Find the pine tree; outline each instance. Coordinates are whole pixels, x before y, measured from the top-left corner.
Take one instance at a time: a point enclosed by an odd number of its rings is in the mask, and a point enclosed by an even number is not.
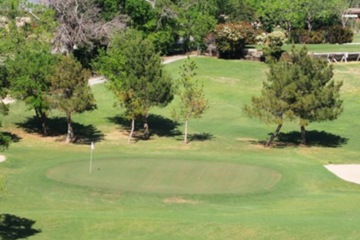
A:
[[[299,123],[301,128],[302,143],[306,145],[306,135],[305,127],[312,122],[319,122],[329,120],[334,120],[343,112],[342,103],[340,96],[340,89],[343,82],[336,82],[332,79],[333,75],[333,67],[326,62],[320,59],[316,59],[307,54],[307,50],[304,46],[300,51],[296,51],[294,47],[288,56],[284,57],[278,62],[271,64],[267,82],[264,82],[261,96],[252,98],[252,104],[244,106],[244,112],[252,117],[256,117],[267,123],[275,123],[279,125],[266,144],[270,145],[279,132],[285,120],[290,120],[299,119]]]

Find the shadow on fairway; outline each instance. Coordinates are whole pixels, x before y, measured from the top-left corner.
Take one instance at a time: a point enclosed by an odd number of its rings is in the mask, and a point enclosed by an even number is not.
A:
[[[339,147],[347,143],[349,139],[334,134],[323,131],[319,131],[313,130],[315,131],[306,131],[306,139],[307,143],[306,146],[312,146],[325,147],[334,148]],[[278,137],[274,141],[270,147],[278,148],[293,147],[304,146],[301,142],[301,133],[296,131],[292,131],[287,133],[279,133]],[[254,140],[248,141],[251,143],[257,145],[259,144],[264,146],[267,142],[267,138],[266,140],[257,140],[259,141]],[[270,137],[272,133],[268,133],[269,137]]]
[[[182,134],[180,131],[176,129],[179,125],[178,123],[172,120],[159,115],[151,114],[148,117],[148,122],[150,134],[150,140],[152,135],[156,135],[162,137],[174,137]],[[113,117],[108,118],[110,122],[120,125],[124,130],[130,131],[131,127],[131,121],[122,116],[117,115]],[[135,121],[135,130],[134,137],[138,140],[147,140],[142,137],[143,127],[143,122],[138,120],[139,121]]]
[[[19,142],[22,138],[19,136],[10,132],[1,132],[4,136],[9,137],[11,140],[11,142]]]
[[[311,146],[328,147],[334,148],[339,147],[347,143],[349,139],[334,134],[323,131],[318,131],[315,130],[311,131],[307,131],[306,133],[306,137],[307,145]],[[291,131],[293,132],[284,133],[280,133],[278,137],[278,141],[283,143],[287,143],[297,145],[301,145],[301,133],[296,131]]]
[[[92,125],[85,125],[74,122],[72,122],[72,125],[76,139],[75,139],[74,143],[81,144],[89,144],[92,142],[98,142],[104,139],[104,135],[97,129]],[[53,137],[62,136],[66,135],[67,131],[67,125],[65,117],[54,117],[47,120],[48,128],[48,136]],[[24,129],[28,133],[34,133],[42,135],[43,134],[42,129],[38,121],[35,117],[31,117],[24,122],[16,123],[17,126]]]
[[[40,233],[42,231],[39,229],[34,229],[33,226],[35,223],[35,221],[30,219],[24,218],[9,214],[0,214],[0,239],[9,240],[13,240],[27,238],[36,234]]]
[[[190,133],[188,137],[189,141],[189,142],[196,141],[208,141],[214,139],[214,138],[213,134],[209,133],[202,132],[204,133],[191,134]]]

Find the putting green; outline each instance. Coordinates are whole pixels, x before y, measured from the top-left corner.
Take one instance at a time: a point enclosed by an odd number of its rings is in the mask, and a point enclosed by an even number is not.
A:
[[[59,165],[47,171],[47,176],[52,179],[70,184],[130,192],[164,193],[171,194],[213,194],[236,193],[249,193],[262,191],[271,189],[281,179],[281,174],[274,170],[263,167],[232,163],[214,162],[148,159],[122,159],[120,160],[98,160],[93,164],[92,173],[89,175],[89,161],[83,161],[72,162]]]

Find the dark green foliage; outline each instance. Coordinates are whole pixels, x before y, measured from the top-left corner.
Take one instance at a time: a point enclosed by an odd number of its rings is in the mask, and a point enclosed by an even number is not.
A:
[[[125,2],[125,6],[124,11],[131,19],[131,24],[132,28],[140,30],[146,30],[146,24],[157,15],[154,14],[156,14],[154,10],[152,9],[151,5],[147,3],[143,0],[126,0]]]
[[[133,30],[130,30],[116,35],[112,40],[106,53],[102,53],[93,66],[110,81],[110,87],[117,97],[119,102],[126,110],[126,117],[132,120],[139,119],[143,119],[145,131],[145,138],[148,137],[147,119],[150,108],[155,106],[164,107],[173,100],[173,92],[172,81],[169,75],[164,72],[160,56],[155,51],[153,44],[148,39],[144,39],[141,33]]]
[[[323,30],[314,31],[310,31],[303,29],[295,29],[290,32],[290,34],[289,41],[293,43],[310,44],[315,44],[324,43],[325,41],[325,34]]]
[[[311,44],[324,43],[329,43],[333,44],[337,43],[339,44],[352,42],[353,38],[353,32],[350,28],[346,27],[338,26],[332,26],[332,27],[325,29],[314,31],[310,31],[303,29],[298,29],[291,31],[290,36],[290,41],[294,43]]]
[[[161,55],[167,55],[174,52],[174,48],[173,47],[176,40],[177,35],[176,35],[170,31],[162,30],[161,31],[157,31],[152,33],[148,35],[148,39],[154,44],[154,49],[155,47],[156,51],[161,53]]]
[[[326,30],[326,41],[333,44],[337,43],[339,44],[348,43],[352,42],[354,34],[352,30],[351,29],[347,27],[338,26],[335,26],[331,27]]]
[[[34,109],[37,118],[42,127],[44,135],[47,135],[47,127],[46,122],[50,108],[50,97],[49,99],[50,82],[48,78],[54,62],[54,57],[50,52],[49,46],[48,46],[35,43],[27,49],[23,49],[20,53],[16,54],[14,58],[10,58],[5,62],[7,70],[8,78],[11,88],[12,96],[19,100],[23,100],[28,105],[29,109]]]
[[[85,111],[92,110],[96,107],[95,100],[88,82],[89,76],[90,75],[88,71],[82,68],[81,64],[75,60],[72,56],[59,56],[58,60],[52,71],[50,78],[51,84],[51,102],[54,107],[65,113],[68,127],[68,132],[66,142],[75,141],[74,134],[72,127],[72,122],[71,118],[73,113],[81,113]]]
[[[268,143],[269,145],[272,140],[278,133],[284,121],[287,120],[299,119],[299,123],[302,131],[302,143],[306,145],[305,132],[305,127],[310,123],[336,119],[343,112],[342,103],[340,96],[340,88],[343,82],[335,83],[333,79],[333,67],[325,61],[313,58],[307,54],[306,47],[297,52],[294,48],[288,56],[283,58],[278,62],[270,65],[270,71],[268,77],[268,81],[264,83],[263,89],[260,97],[253,97],[251,106],[245,106],[245,111],[249,116],[258,118],[267,123],[275,123],[279,126]]]
[[[126,0],[97,0],[95,1],[97,5],[101,10],[101,12],[102,18],[107,21],[108,21],[112,19],[117,16],[117,15],[123,11],[124,5]]]

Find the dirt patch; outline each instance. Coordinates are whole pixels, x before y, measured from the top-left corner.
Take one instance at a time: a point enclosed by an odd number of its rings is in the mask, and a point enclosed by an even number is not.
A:
[[[200,202],[195,200],[191,200],[185,199],[181,197],[173,196],[174,197],[170,197],[163,200],[164,203],[169,204],[188,204],[195,205],[200,203]]]

